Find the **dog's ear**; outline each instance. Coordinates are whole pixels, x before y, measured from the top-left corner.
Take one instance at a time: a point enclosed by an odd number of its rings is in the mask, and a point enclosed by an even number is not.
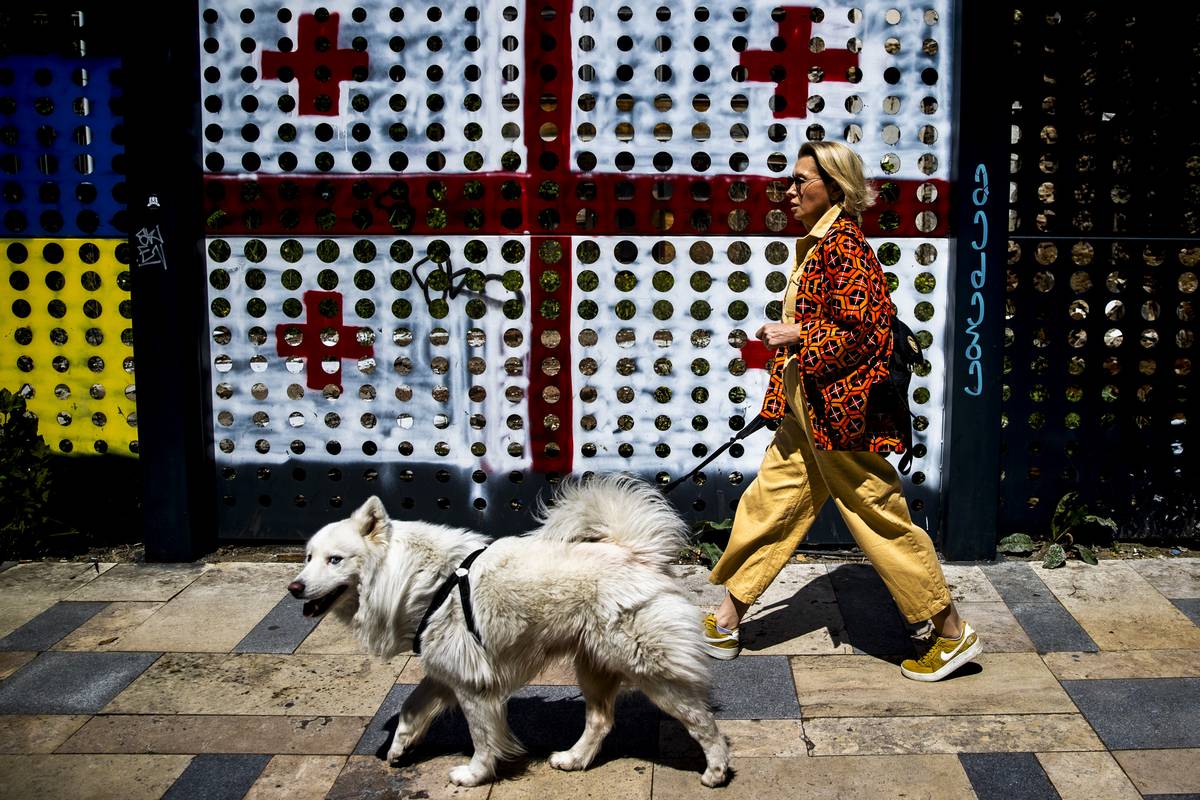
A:
[[[360,507],[355,511],[351,518],[364,538],[380,538],[387,528],[388,522],[388,516],[381,500],[376,496],[372,496]]]

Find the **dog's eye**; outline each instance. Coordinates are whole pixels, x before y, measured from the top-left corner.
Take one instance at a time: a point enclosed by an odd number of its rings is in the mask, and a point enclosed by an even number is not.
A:
[[[328,562],[332,565],[336,565],[340,563],[344,558],[340,556],[331,556],[328,558]]]
[[[305,561],[306,563],[311,562],[312,558],[312,554],[308,553],[307,555],[306,553]]]

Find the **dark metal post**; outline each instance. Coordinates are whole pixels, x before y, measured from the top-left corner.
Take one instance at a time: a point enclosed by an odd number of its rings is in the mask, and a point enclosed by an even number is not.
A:
[[[195,0],[142,5],[129,14],[129,44],[124,60],[127,105],[126,122],[134,345],[138,395],[139,443],[144,482],[144,537],[147,561],[185,561],[209,550],[215,540],[213,471],[210,450],[211,409],[205,376],[209,364],[206,329],[202,213],[202,179],[200,133],[198,9]]]
[[[999,512],[1003,325],[1008,172],[1007,167],[1008,96],[1003,84],[1008,24],[1005,3],[956,2],[956,113],[952,175],[954,227],[951,305],[952,345],[948,353],[950,382],[946,415],[943,505],[943,551],[949,560],[994,559]]]

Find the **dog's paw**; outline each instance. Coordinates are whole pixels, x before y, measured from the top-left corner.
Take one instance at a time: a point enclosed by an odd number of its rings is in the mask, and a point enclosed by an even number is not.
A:
[[[464,764],[451,769],[449,773],[449,778],[450,782],[458,786],[471,787],[480,785],[488,780],[489,776],[485,774],[481,775],[476,772],[469,764]]]
[[[395,766],[401,759],[412,743],[411,737],[406,735],[396,735],[393,740],[387,754],[387,759],[390,764]]]
[[[550,766],[556,769],[567,771],[573,771],[585,769],[587,765],[571,751],[560,751],[552,753],[550,757],[549,762]]]
[[[709,766],[701,776],[701,783],[707,787],[718,787],[723,785],[728,781],[729,773],[727,766]]]

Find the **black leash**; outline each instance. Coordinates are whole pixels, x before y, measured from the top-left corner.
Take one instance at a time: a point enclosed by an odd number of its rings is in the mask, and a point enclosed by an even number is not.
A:
[[[774,429],[778,424],[778,420],[772,420],[759,414],[746,426],[727,442],[711,454],[695,468],[685,475],[664,486],[661,490],[664,494],[671,492],[681,484],[695,475],[739,440],[743,439],[765,426]]]
[[[415,633],[413,643],[413,652],[419,655],[421,651],[421,638],[434,612],[446,601],[457,584],[459,590],[461,604],[467,628],[482,647],[482,639],[476,627],[472,608],[468,575],[470,567],[477,557],[485,551],[485,546],[469,554],[454,571],[437,589]]]

